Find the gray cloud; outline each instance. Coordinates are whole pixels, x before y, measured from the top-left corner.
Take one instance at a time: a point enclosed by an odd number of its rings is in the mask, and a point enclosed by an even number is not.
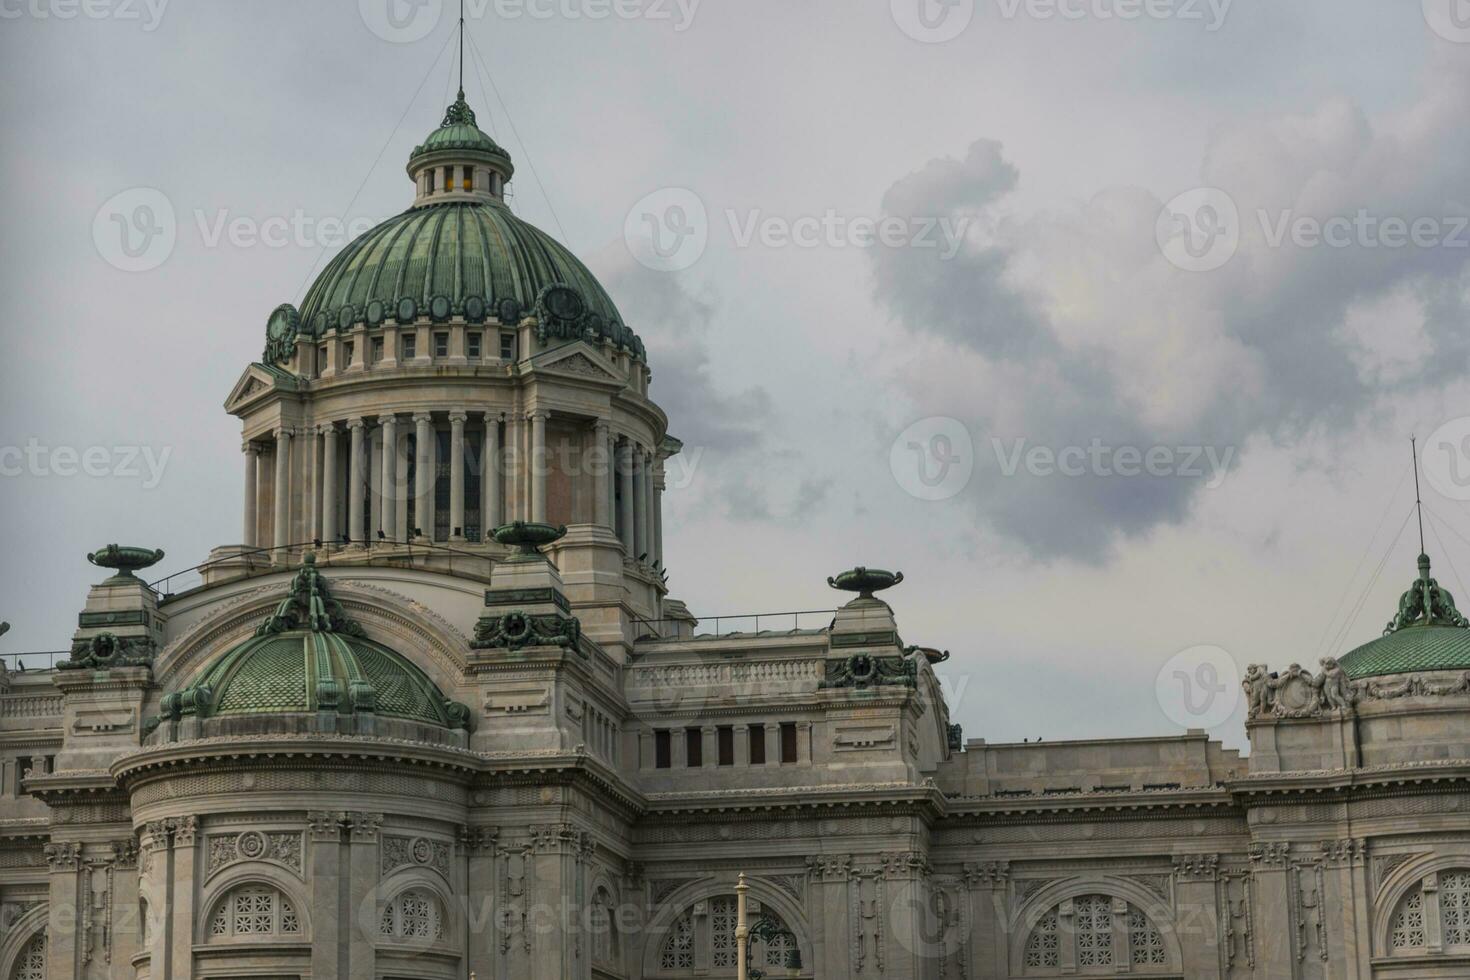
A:
[[[884,196],[885,213],[913,218],[974,219],[965,247],[949,262],[930,249],[873,249],[874,296],[917,339],[919,353],[903,379],[921,413],[961,418],[975,434],[976,473],[968,491],[982,521],[1040,557],[1106,560],[1120,541],[1184,519],[1211,475],[1150,477],[1007,475],[991,438],[1037,446],[1204,446],[1235,453],[1256,435],[1287,439],[1313,428],[1343,432],[1384,395],[1380,382],[1389,369],[1401,390],[1416,390],[1463,374],[1470,356],[1470,337],[1464,329],[1470,292],[1470,248],[1387,248],[1367,241],[1345,248],[1274,245],[1267,230],[1285,216],[1355,216],[1362,208],[1379,220],[1470,215],[1470,135],[1461,122],[1470,106],[1470,61],[1441,50],[1426,69],[1418,103],[1388,118],[1374,119],[1344,100],[1331,100],[1309,114],[1243,121],[1216,134],[1202,163],[1202,185],[1224,189],[1240,208],[1242,241],[1231,263],[1211,273],[1183,272],[1168,264],[1153,241],[1161,197],[1136,189],[1105,190],[1084,206],[1021,218],[1006,211],[1020,176],[997,142],[979,139],[962,159],[936,159],[895,183]]]

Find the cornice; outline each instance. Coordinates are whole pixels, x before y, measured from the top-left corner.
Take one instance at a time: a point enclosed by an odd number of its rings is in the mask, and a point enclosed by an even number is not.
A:
[[[967,826],[988,823],[1016,823],[1035,822],[1168,820],[1197,816],[1220,816],[1244,818],[1245,814],[1228,792],[1222,789],[1202,789],[1197,791],[1158,791],[1122,794],[1077,794],[1024,797],[957,798],[950,801],[952,812],[949,822],[954,825]]]
[[[644,821],[657,823],[670,818],[686,819],[691,816],[743,813],[802,812],[804,816],[819,816],[829,813],[852,816],[867,810],[906,811],[934,820],[946,817],[947,808],[944,796],[935,786],[902,782],[806,786],[799,789],[741,789],[698,792],[656,793],[647,795],[649,809]]]
[[[1427,793],[1470,792],[1470,760],[1435,760],[1417,762],[1385,764],[1348,770],[1310,770],[1252,774],[1225,784],[1232,795],[1253,805],[1293,802],[1302,798],[1319,798],[1325,795],[1350,799],[1366,799]]]

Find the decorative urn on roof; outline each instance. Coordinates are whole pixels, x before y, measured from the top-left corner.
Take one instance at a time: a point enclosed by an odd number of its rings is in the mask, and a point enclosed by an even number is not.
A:
[[[830,587],[844,591],[857,592],[860,599],[873,599],[876,592],[888,589],[902,582],[904,577],[902,572],[892,572],[887,570],[858,566],[852,569],[840,573],[827,579]]]

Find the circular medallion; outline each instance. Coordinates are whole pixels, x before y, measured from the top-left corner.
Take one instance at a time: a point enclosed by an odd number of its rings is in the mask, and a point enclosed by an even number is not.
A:
[[[291,304],[283,304],[274,310],[268,320],[267,329],[268,337],[273,340],[282,340],[292,337],[296,333],[299,322],[299,314]]]
[[[563,285],[554,285],[546,288],[542,296],[542,306],[551,315],[559,319],[571,321],[579,319],[585,311],[585,306],[581,297],[575,290]]]
[[[384,321],[386,312],[384,303],[380,300],[372,300],[367,304],[365,314],[367,322],[372,326],[380,326]]]
[[[415,318],[417,314],[417,302],[411,297],[404,297],[399,302],[397,308],[397,318],[400,323],[405,323],[412,322]]]
[[[423,838],[417,838],[412,842],[411,849],[411,854],[414,861],[420,865],[427,865],[432,860],[433,854],[433,850],[429,841]]]
[[[876,661],[870,656],[862,654],[854,654],[848,661],[849,671],[854,681],[862,683],[872,680],[876,676],[877,666]]]
[[[501,630],[504,637],[511,642],[519,642],[528,638],[531,634],[531,622],[525,614],[519,613],[509,613],[502,616]]]
[[[354,308],[350,305],[344,307],[338,312],[337,323],[339,330],[345,331],[350,329],[355,319]]]
[[[313,316],[312,323],[312,329],[315,336],[321,336],[325,334],[328,326],[328,318],[325,311],[320,311]]]
[[[247,831],[241,833],[237,838],[236,844],[238,852],[242,858],[251,859],[257,859],[264,855],[266,848],[264,836],[256,831]]]
[[[441,295],[433,297],[430,304],[430,313],[433,319],[437,322],[443,322],[449,318],[451,311],[451,303],[448,297]]]
[[[519,323],[520,315],[520,303],[514,298],[508,297],[499,301],[497,305],[497,317],[503,325],[515,325]]]
[[[484,321],[486,314],[486,305],[484,299],[478,296],[468,296],[464,304],[464,314],[467,321],[474,323],[480,323]]]

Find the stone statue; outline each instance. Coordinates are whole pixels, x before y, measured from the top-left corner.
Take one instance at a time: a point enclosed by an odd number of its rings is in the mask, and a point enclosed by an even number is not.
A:
[[[1314,682],[1314,686],[1320,688],[1323,707],[1327,709],[1338,709],[1351,712],[1357,699],[1349,679],[1345,671],[1334,657],[1324,657],[1319,661],[1323,672]]]
[[[1265,665],[1253,664],[1248,666],[1241,686],[1247,696],[1247,718],[1256,718],[1266,713],[1270,706],[1270,690],[1269,686],[1270,676]]]

